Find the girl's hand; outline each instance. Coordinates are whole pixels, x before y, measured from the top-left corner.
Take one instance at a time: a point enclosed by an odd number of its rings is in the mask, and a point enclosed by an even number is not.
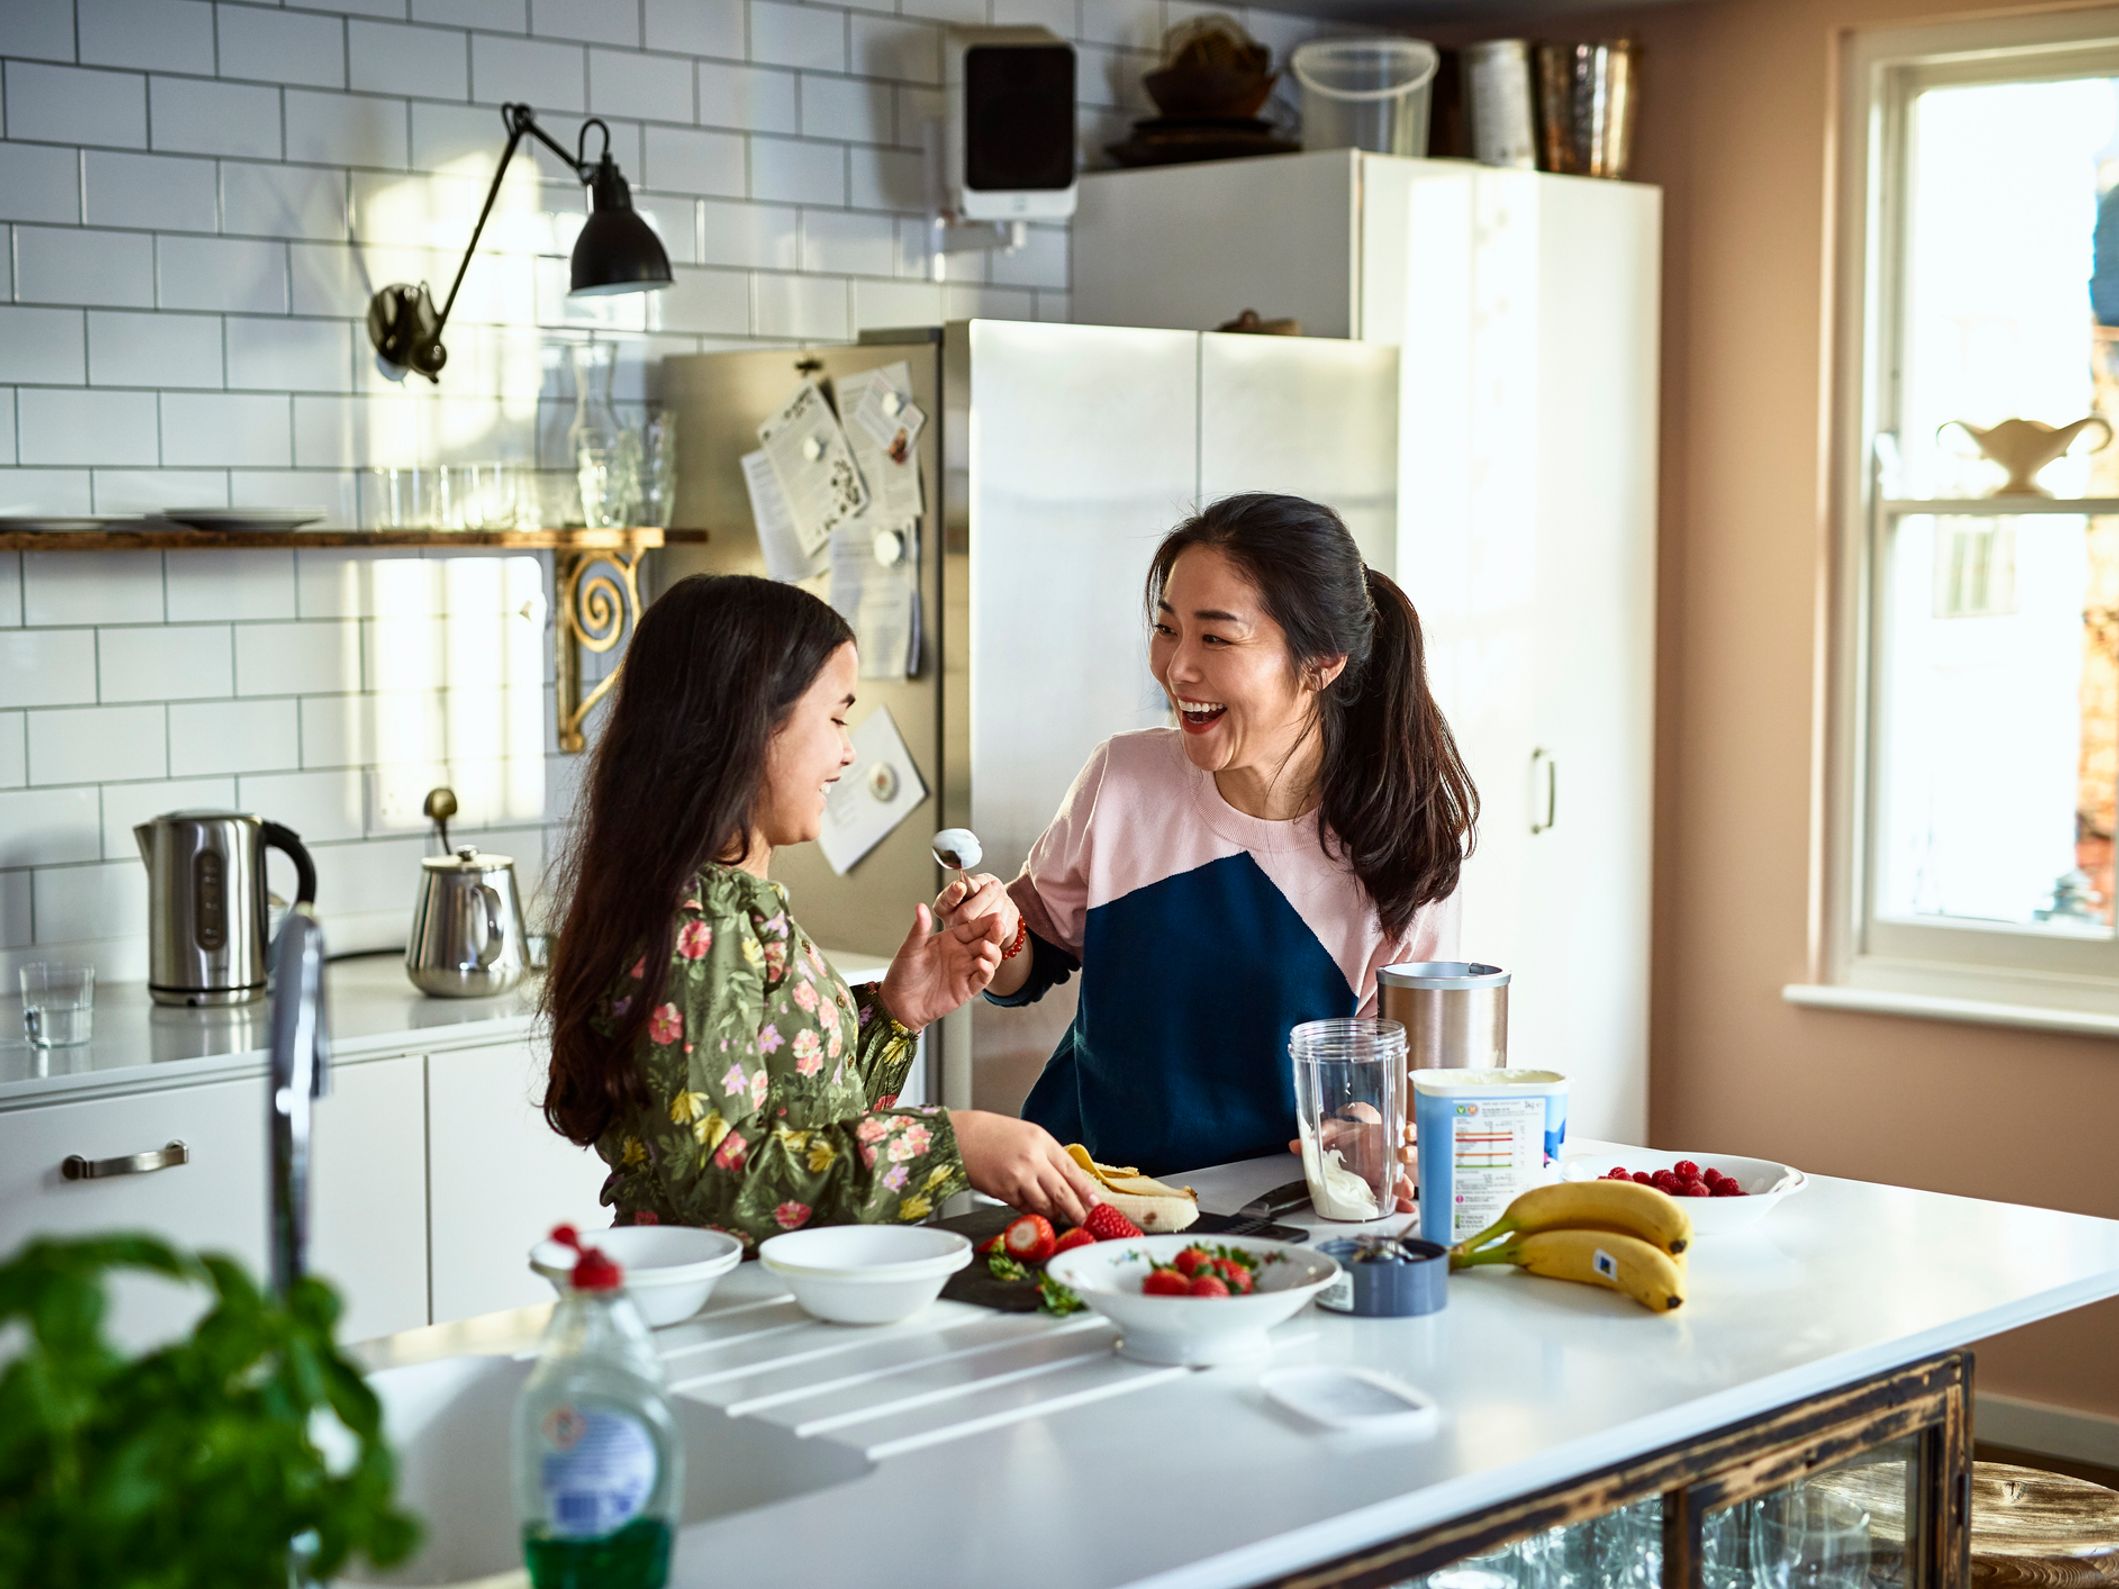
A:
[[[944,925],[992,914],[1001,917],[1003,946],[1013,942],[1020,923],[1020,915],[1004,883],[991,873],[972,873],[948,883],[934,901],[934,914]]]
[[[902,1025],[915,1032],[956,1009],[988,985],[1001,961],[1001,923],[997,915],[968,919],[935,933],[929,908],[923,904],[916,907],[914,925],[887,970],[879,990],[885,1009]]]
[[[950,1116],[970,1184],[976,1190],[1025,1213],[1041,1213],[1059,1227],[1079,1225],[1100,1198],[1094,1182],[1043,1127],[1009,1116],[980,1110],[952,1110]]]

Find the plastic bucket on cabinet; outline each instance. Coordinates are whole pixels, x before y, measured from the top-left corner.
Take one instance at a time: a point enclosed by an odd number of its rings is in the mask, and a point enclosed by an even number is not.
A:
[[[1430,102],[1440,55],[1433,45],[1416,39],[1383,37],[1366,39],[1314,40],[1295,47],[1288,65],[1302,87],[1302,145],[1305,150],[1347,148],[1403,156],[1424,156],[1427,150]]]

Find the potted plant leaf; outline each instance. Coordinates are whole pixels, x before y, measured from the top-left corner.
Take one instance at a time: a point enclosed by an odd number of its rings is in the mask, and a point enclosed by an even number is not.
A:
[[[383,1567],[404,1559],[417,1542],[417,1524],[393,1503],[394,1466],[374,1394],[331,1339],[340,1304],[328,1283],[305,1277],[283,1298],[269,1294],[226,1255],[188,1255],[148,1235],[114,1234],[83,1239],[31,1241],[0,1266],[0,1585],[92,1585],[147,1589],[225,1589],[327,1579],[357,1556]],[[115,1349],[102,1332],[109,1276],[139,1271],[209,1292],[210,1305],[188,1337],[135,1355]]]

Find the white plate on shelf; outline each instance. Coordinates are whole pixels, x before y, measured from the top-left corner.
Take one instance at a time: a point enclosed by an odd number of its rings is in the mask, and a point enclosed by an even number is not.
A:
[[[146,529],[146,523],[137,515],[69,515],[18,514],[0,516],[0,533],[47,533],[56,534],[101,532],[129,529]]]
[[[161,510],[161,517],[175,523],[202,530],[215,531],[282,531],[296,529],[325,518],[326,510],[320,506],[284,508],[264,507],[225,508],[221,507],[174,507]]]

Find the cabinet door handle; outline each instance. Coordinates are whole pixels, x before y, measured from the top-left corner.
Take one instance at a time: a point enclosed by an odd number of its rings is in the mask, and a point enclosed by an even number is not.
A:
[[[163,1148],[132,1155],[92,1161],[76,1154],[67,1156],[60,1165],[62,1177],[71,1181],[150,1173],[187,1164],[190,1159],[189,1149],[182,1140],[172,1140]]]
[[[1532,817],[1529,830],[1535,835],[1552,829],[1557,822],[1557,759],[1541,747],[1533,749],[1531,761],[1534,776],[1542,763],[1544,771],[1544,810],[1542,818]]]

